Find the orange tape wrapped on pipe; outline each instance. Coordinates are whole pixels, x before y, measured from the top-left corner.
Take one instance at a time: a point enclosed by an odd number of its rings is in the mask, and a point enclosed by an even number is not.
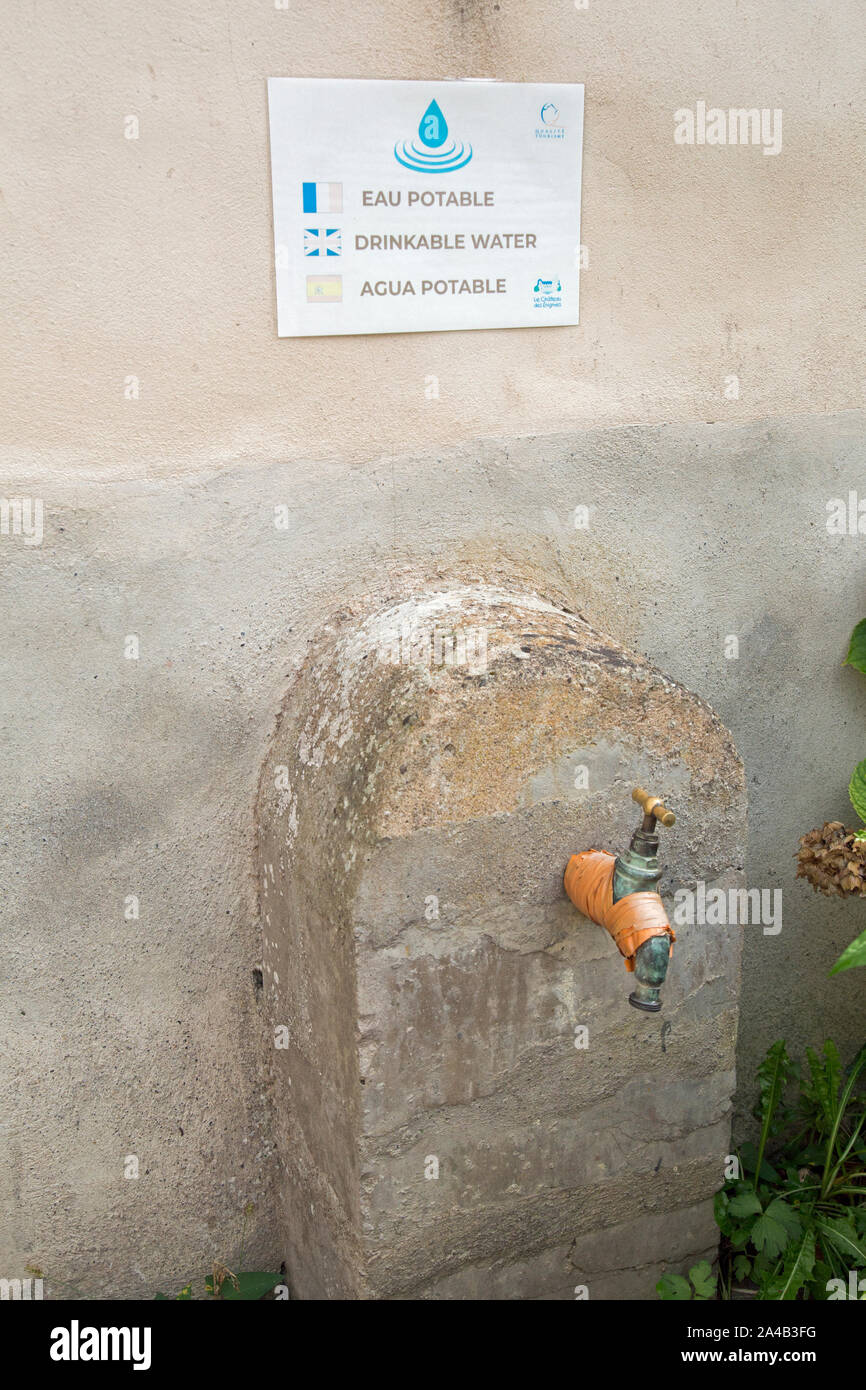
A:
[[[567,894],[579,911],[606,929],[613,938],[621,954],[625,957],[627,970],[634,972],[634,955],[641,945],[651,937],[669,935],[671,940],[671,954],[676,936],[669,923],[662,900],[657,893],[645,891],[634,892],[613,903],[613,880],[615,857],[607,852],[591,850],[572,855],[566,868],[564,881]]]

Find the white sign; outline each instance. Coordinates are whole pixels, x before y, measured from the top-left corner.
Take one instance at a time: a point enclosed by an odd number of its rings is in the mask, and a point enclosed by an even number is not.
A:
[[[584,88],[576,84],[525,84],[472,81],[434,82],[275,78],[268,81],[279,336],[312,336],[578,324],[581,168]]]

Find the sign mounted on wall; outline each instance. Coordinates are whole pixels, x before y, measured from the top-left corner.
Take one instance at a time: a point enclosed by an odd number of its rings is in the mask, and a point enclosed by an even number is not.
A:
[[[578,324],[581,168],[584,88],[577,84],[519,84],[476,81],[427,82],[273,78],[268,81],[279,336],[314,336]]]

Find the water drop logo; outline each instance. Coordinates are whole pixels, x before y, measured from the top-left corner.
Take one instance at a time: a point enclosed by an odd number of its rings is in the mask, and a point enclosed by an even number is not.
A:
[[[452,172],[464,167],[470,162],[473,153],[471,145],[458,144],[449,134],[448,126],[441,108],[434,98],[422,116],[418,129],[418,136],[410,142],[395,143],[394,154],[398,162],[410,170],[427,173]]]
[[[425,113],[419,126],[419,135],[423,143],[430,148],[440,148],[448,137],[448,128],[443,113],[434,99]]]

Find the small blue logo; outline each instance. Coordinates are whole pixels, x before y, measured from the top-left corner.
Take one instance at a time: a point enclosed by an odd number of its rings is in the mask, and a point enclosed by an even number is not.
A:
[[[533,307],[537,309],[560,309],[562,305],[562,289],[560,277],[552,277],[548,279],[539,277],[534,284],[532,292],[533,300]]]
[[[535,128],[535,139],[552,140],[564,140],[566,136],[566,129],[560,122],[560,109],[552,101],[546,101],[540,109],[539,116],[541,124]]]
[[[425,173],[452,172],[464,167],[470,162],[473,153],[471,145],[457,144],[449,135],[447,123],[439,105],[434,99],[430,103],[421,120],[418,130],[420,145],[414,138],[411,143],[398,141],[394,148],[395,157],[400,164],[409,169]]]

